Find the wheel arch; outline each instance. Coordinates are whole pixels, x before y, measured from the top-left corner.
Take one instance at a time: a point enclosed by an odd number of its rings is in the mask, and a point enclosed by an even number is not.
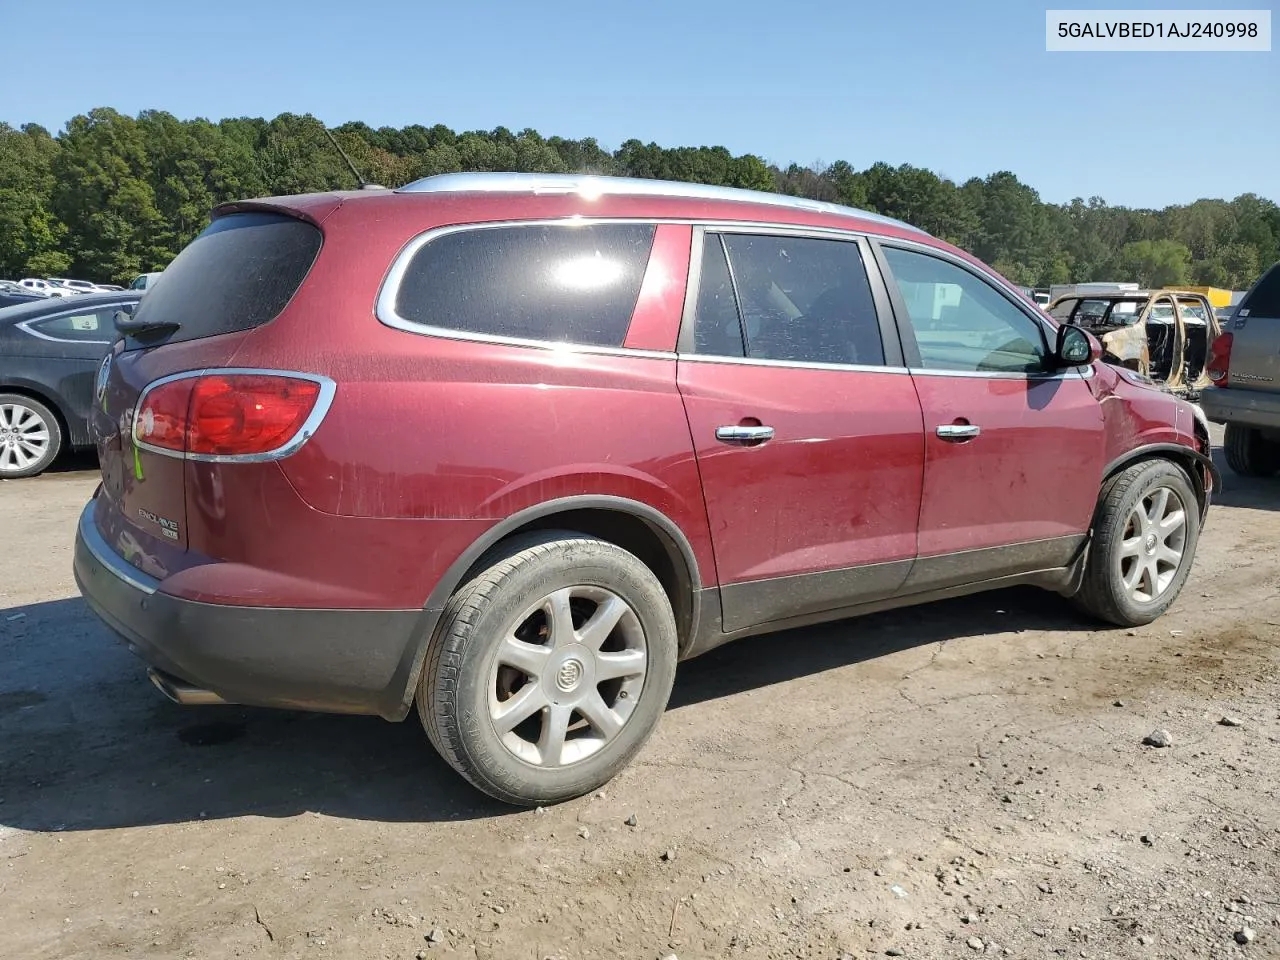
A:
[[[1174,443],[1156,443],[1141,446],[1128,451],[1108,464],[1103,473],[1101,489],[1105,491],[1112,478],[1129,467],[1143,461],[1164,459],[1173,462],[1182,468],[1190,480],[1199,505],[1202,526],[1207,512],[1211,491],[1220,489],[1222,484],[1221,475],[1211,458],[1186,445]]]
[[[603,539],[632,552],[654,572],[669,597],[676,620],[682,655],[698,635],[703,618],[703,588],[699,567],[691,543],[675,522],[649,504],[620,497],[587,495],[560,498],[522,510],[491,527],[454,561],[432,590],[424,605],[423,616],[389,689],[399,703],[388,703],[384,716],[398,720],[407,715],[430,644],[434,639],[444,608],[459,587],[478,572],[492,553],[514,537],[540,530],[569,530]]]

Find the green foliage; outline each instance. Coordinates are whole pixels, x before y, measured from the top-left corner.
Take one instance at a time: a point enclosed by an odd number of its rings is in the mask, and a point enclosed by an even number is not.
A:
[[[1115,262],[1117,272],[1127,277],[1131,277],[1144,287],[1161,287],[1187,283],[1191,252],[1184,244],[1168,239],[1155,240],[1141,240],[1126,244],[1119,252]]]
[[[51,167],[60,145],[42,127],[28,126],[19,131],[0,122],[0,276],[16,278],[32,274],[58,273],[46,267],[51,262],[64,271],[69,265],[69,258],[60,249],[67,231],[51,210],[50,199],[54,182]]]
[[[777,192],[859,207],[908,221],[977,255],[1015,282],[1031,285],[1093,280],[1132,280],[1156,286],[1189,282],[1240,289],[1280,257],[1280,206],[1250,193],[1230,201],[1207,199],[1158,211],[1111,207],[1097,197],[1050,205],[1007,170],[959,184],[924,168],[877,163],[860,172],[844,161],[779,167],[751,154],[736,156],[722,146],[666,147],[632,138],[611,152],[592,139],[545,138],[534,129],[455,132],[444,125],[371,128],[360,121],[333,128],[334,137],[367,180],[393,188],[418,177],[461,171],[581,172],[689,181]],[[160,110],[132,117],[101,107],[72,119],[57,137],[35,125],[16,129],[0,122],[0,277],[66,275],[127,284],[137,273],[163,268],[207,223],[211,208],[224,201],[258,196],[355,189],[357,179],[330,142],[320,121],[309,115],[181,120]]]

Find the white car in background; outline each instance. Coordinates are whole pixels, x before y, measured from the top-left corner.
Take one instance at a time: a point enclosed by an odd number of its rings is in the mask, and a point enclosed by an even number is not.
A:
[[[51,278],[47,279],[52,283],[76,293],[85,293],[102,292],[102,289],[97,285],[88,281],[62,278]]]
[[[70,297],[75,295],[71,290],[51,283],[46,280],[35,278],[25,278],[19,281],[19,285],[29,290],[45,296]]]
[[[130,285],[129,289],[134,290],[148,290],[153,287],[161,276],[161,272],[152,272],[139,275]]]

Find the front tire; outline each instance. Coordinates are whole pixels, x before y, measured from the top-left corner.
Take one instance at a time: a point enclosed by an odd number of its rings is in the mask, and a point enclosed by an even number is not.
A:
[[[56,416],[45,404],[24,395],[0,393],[0,479],[15,479],[39,475],[52,464],[61,450],[63,442],[61,426]]]
[[[665,709],[673,683],[677,653],[677,631],[671,605],[656,575],[635,556],[612,543],[575,533],[553,532],[516,542],[466,583],[448,603],[416,691],[418,711],[429,738],[441,755],[476,788],[514,806],[557,803],[591,792],[615,776],[645,743]]]
[[[1260,430],[1234,423],[1228,423],[1225,428],[1224,451],[1228,466],[1237,474],[1248,477],[1270,477],[1280,471],[1280,443],[1266,438]]]
[[[1126,628],[1150,623],[1163,614],[1176,599],[1190,573],[1198,540],[1200,518],[1199,503],[1186,473],[1168,460],[1154,460],[1130,466],[1108,482],[1098,508],[1082,587],[1074,599],[1079,608],[1100,619]]]

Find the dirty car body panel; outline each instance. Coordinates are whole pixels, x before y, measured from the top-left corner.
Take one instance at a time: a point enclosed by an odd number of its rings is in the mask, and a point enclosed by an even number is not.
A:
[[[670,597],[684,658],[736,637],[1019,582],[1073,592],[1087,551],[1097,496],[1108,474],[1143,456],[1169,458],[1199,472],[1209,448],[1187,403],[1099,363],[1051,368],[1057,324],[971,255],[915,229],[876,216],[769,197],[724,197],[683,187],[670,193],[457,189],[355,192],[265,199],[226,205],[141,302],[137,333],[115,343],[94,402],[92,430],[102,463],[102,486],[80,520],[74,571],[90,606],[177,690],[198,690],[213,700],[405,717],[449,598],[490,552],[516,535],[567,528],[625,545],[653,570]],[[559,265],[562,287],[580,290],[627,282],[627,295],[609,303],[619,322],[584,339],[466,330],[459,318],[483,293],[477,324],[503,311],[525,323],[503,284],[467,293],[430,316],[403,309],[402,290],[437,289],[451,277],[529,270],[538,258],[508,259],[509,244],[530,236],[540,251],[567,244],[565,231],[620,244],[615,274],[592,274],[596,258]],[[317,394],[317,405],[286,445],[247,457],[167,447],[166,423],[196,411],[197,394],[230,382],[287,381]],[[836,346],[788,333],[805,316],[858,330]],[[703,255],[712,238],[725,261],[714,298]],[[1198,482],[1205,504],[1214,484],[1206,472]],[[156,409],[166,390],[179,407]]]

